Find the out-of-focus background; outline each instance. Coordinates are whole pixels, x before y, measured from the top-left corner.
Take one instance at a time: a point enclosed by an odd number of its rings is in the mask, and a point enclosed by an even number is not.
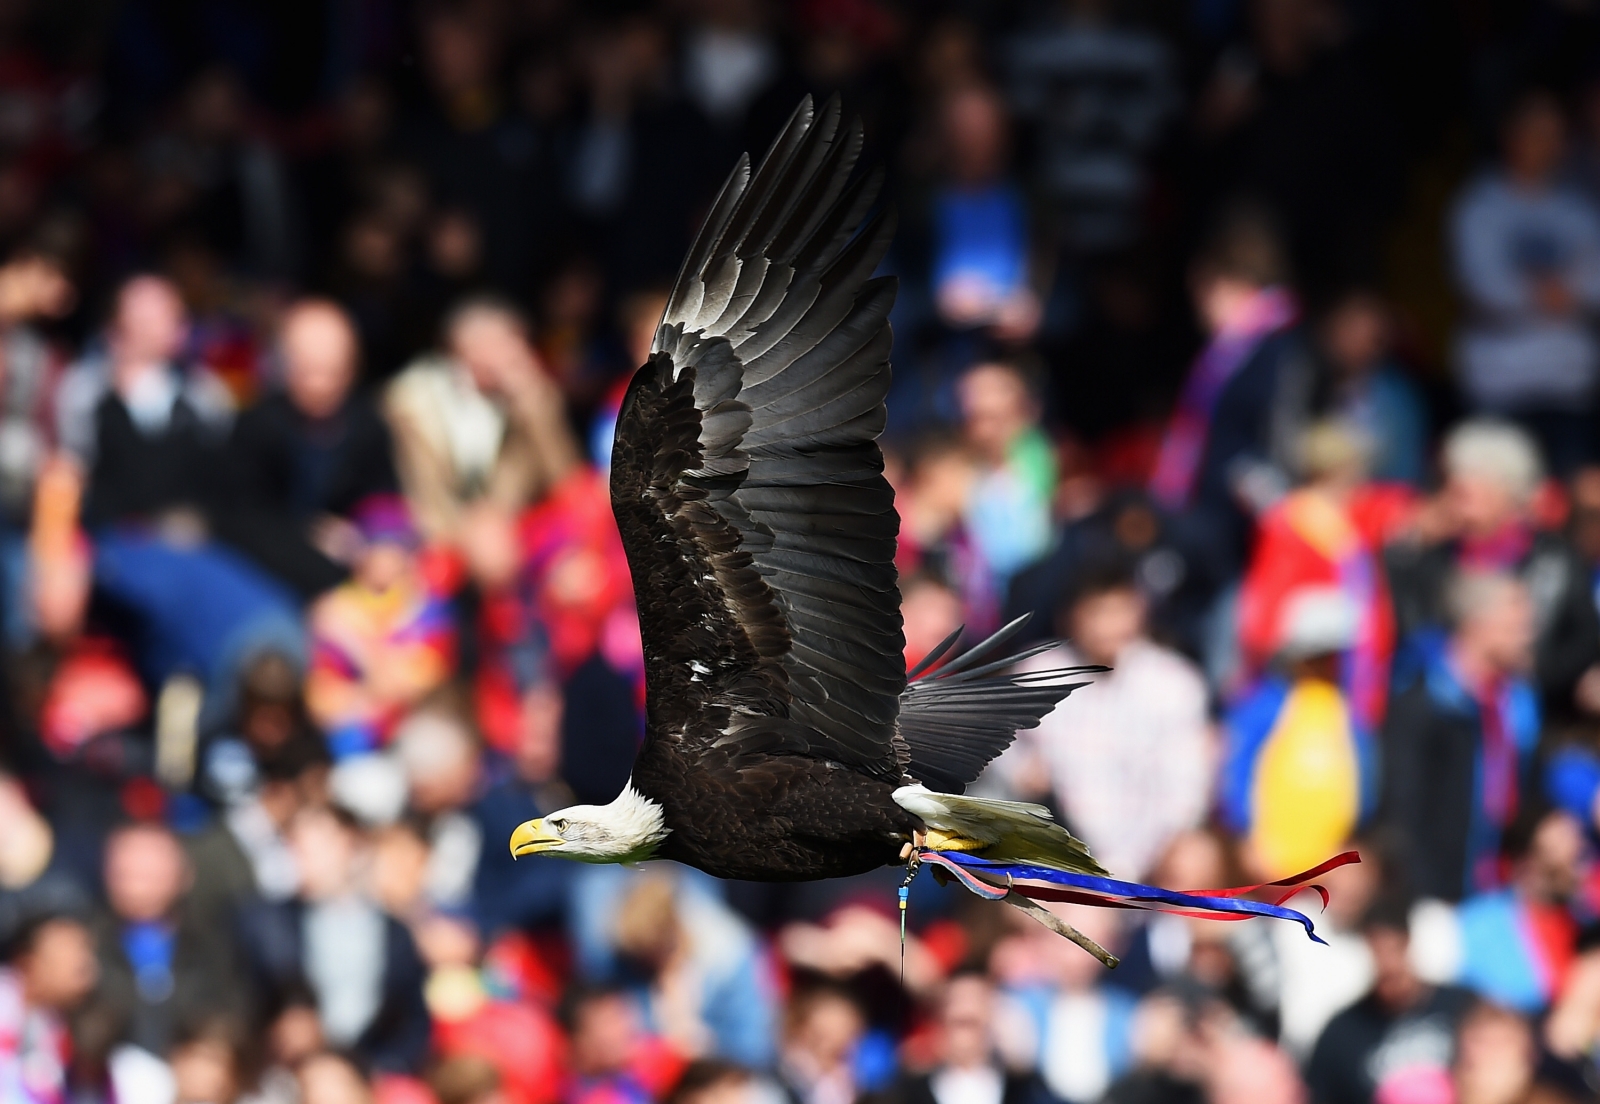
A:
[[[460,0],[0,0],[0,1100],[44,1104],[1245,1104],[1514,1104],[1588,1099],[1600,1078],[1600,10],[1589,0]],[[1033,663],[1114,666],[1005,754],[978,787],[1051,805],[1118,875],[1185,889],[1269,882],[1356,846],[1366,861],[1331,874],[1320,947],[1293,925],[1074,910],[1068,919],[1124,957],[1114,973],[1026,918],[917,881],[903,957],[892,893],[900,873],[801,887],[724,884],[661,863],[634,870],[508,859],[512,826],[551,808],[614,795],[642,731],[642,664],[631,586],[604,490],[612,421],[629,372],[644,358],[678,258],[738,151],[762,151],[805,92],[858,112],[901,226],[885,268],[900,276],[886,454],[899,499],[908,663],[961,623],[978,634],[1032,611],[1027,637],[1069,641]]]

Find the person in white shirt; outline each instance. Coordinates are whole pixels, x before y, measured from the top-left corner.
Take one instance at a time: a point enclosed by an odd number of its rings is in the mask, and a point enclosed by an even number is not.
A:
[[[1120,879],[1145,880],[1175,835],[1202,822],[1207,810],[1215,766],[1204,681],[1198,669],[1180,654],[1149,639],[1146,630],[1147,605],[1129,569],[1114,565],[1086,572],[1065,605],[1060,629],[1068,642],[1021,665],[1024,671],[1088,664],[1112,667],[1071,696],[1069,705],[1046,716],[1037,728],[1019,733],[1017,744],[1002,756],[990,773],[1019,797],[1053,796],[1060,811],[1102,864]]]

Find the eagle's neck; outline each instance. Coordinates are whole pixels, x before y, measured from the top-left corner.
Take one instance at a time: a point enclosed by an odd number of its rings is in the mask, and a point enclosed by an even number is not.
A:
[[[635,862],[650,858],[668,834],[661,805],[638,791],[630,778],[620,794],[612,802],[597,808],[598,818],[609,831],[608,849],[614,850],[613,862]]]

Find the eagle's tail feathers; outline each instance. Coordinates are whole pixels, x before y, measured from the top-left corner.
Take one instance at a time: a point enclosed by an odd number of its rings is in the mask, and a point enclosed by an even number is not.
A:
[[[917,784],[896,789],[893,797],[899,805],[921,818],[927,827],[927,846],[935,850],[961,852],[998,862],[1017,863],[1076,873],[1102,875],[1107,873],[1093,858],[1085,845],[1054,820],[1048,808],[1037,804],[935,792]]]

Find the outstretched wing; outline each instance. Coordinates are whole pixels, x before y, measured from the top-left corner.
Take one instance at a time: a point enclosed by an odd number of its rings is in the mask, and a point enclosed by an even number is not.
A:
[[[1074,690],[1088,684],[1080,676],[1105,672],[1105,666],[1079,666],[1010,674],[1017,664],[1058,646],[1055,640],[1034,644],[1015,654],[1005,654],[1001,649],[1021,631],[1030,617],[1022,616],[937,670],[925,674],[952,649],[964,631],[958,628],[913,669],[901,699],[899,727],[910,758],[909,773],[931,790],[958,794],[983,771],[984,767],[1012,743],[1018,731],[1034,727]]]
[[[869,278],[891,239],[890,217],[862,221],[876,194],[876,176],[851,181],[862,138],[859,124],[842,125],[836,101],[814,117],[807,98],[753,175],[743,157],[717,199],[677,278],[649,359],[632,380],[618,420],[610,480],[613,505],[634,579],[644,644],[651,739],[674,741],[685,755],[731,743],[740,756],[792,750],[825,758],[892,782],[902,778],[906,746],[895,739],[898,700],[906,681],[894,550],[899,525],[876,439],[884,426],[894,280]]]

